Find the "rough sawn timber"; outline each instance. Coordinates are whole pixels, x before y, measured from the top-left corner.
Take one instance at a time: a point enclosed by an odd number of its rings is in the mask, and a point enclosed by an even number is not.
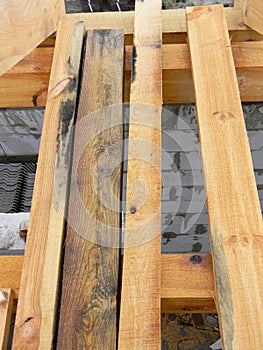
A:
[[[188,33],[196,98],[197,114],[204,176],[207,198],[207,204],[211,237],[211,245],[215,275],[217,302],[224,348],[230,350],[261,349],[263,340],[263,281],[262,277],[263,273],[262,263],[263,259],[263,229],[262,218],[253,168],[250,149],[239,94],[235,69],[223,7],[222,5],[187,8]]]
[[[93,349],[110,350],[116,348],[117,332],[117,298],[119,267],[121,171],[122,154],[123,122],[122,110],[124,43],[124,33],[119,30],[89,30],[87,34],[86,47],[76,127],[68,212],[68,221],[63,271],[62,293],[57,348],[62,349]]]
[[[124,245],[123,268],[120,314],[119,343],[118,350],[143,349],[157,350],[161,348],[160,314],[161,310],[161,247],[160,243],[161,227],[161,118],[162,92],[162,54],[161,1],[151,0],[141,1],[137,0],[135,4],[134,33],[131,81],[128,155],[128,169],[126,203],[126,217],[124,237]]]
[[[55,49],[47,103],[41,140],[36,177],[31,210],[31,216],[27,238],[18,305],[13,342],[13,349],[40,349],[47,350],[52,348],[56,328],[58,299],[60,280],[60,271],[62,248],[64,234],[68,187],[68,178],[71,166],[72,130],[75,117],[75,112],[82,47],[84,31],[83,23],[76,23],[73,29],[73,24],[61,22],[58,30],[56,47]]]

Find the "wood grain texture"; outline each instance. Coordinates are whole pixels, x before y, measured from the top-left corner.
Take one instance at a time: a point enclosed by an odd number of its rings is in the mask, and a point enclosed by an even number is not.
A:
[[[258,0],[243,0],[243,4],[244,20],[245,24],[261,34],[263,34],[263,2]]]
[[[247,135],[240,100],[235,70],[224,13],[223,5],[187,8],[188,31],[195,88],[201,152],[203,161],[203,170],[205,181],[213,257],[217,294],[217,302],[221,325],[221,334],[223,338],[225,349],[261,349],[263,340],[263,315],[261,311],[263,304],[263,282],[262,275],[263,245],[263,231],[262,218]]]
[[[36,49],[19,63],[0,78],[0,108],[17,107],[44,106],[46,103],[48,83],[51,69],[51,63],[53,55],[53,47],[42,47]],[[194,88],[190,68],[190,52],[187,44],[165,44],[162,49],[163,71],[163,99],[164,103],[190,103],[195,101],[194,92]],[[263,100],[263,56],[262,43],[250,41],[248,42],[236,42],[232,43],[232,50],[238,77],[241,100],[244,102],[259,102]],[[128,102],[130,98],[130,87],[132,56],[132,45],[125,45],[125,89],[124,94],[125,102]]]
[[[196,255],[192,254],[162,254],[161,259],[161,296],[162,300],[161,305],[162,313],[191,312],[216,312],[215,304],[214,300],[215,294],[214,280],[213,275],[211,254],[200,254]]]
[[[22,59],[50,35],[57,30],[58,20],[65,12],[63,0],[47,0],[43,3],[36,0],[31,1],[23,0],[17,1],[13,0],[1,1],[0,6],[0,10],[2,14],[1,18],[0,33],[0,38],[1,44],[5,49],[1,50],[0,59],[0,76]]]
[[[161,299],[162,297],[161,307],[163,313],[188,312],[216,312],[214,300],[215,295],[214,286],[214,280],[212,268],[212,259],[210,254],[198,254],[202,259],[201,263],[197,264],[191,263],[192,254],[162,254],[161,259],[161,272]],[[4,288],[11,288],[14,292],[14,300],[18,299],[24,256],[0,256],[0,285]]]
[[[10,288],[13,290],[14,294],[14,298],[17,299],[18,297],[20,287],[20,283],[23,265],[24,257],[22,256],[0,256],[0,286],[3,288]]]
[[[30,220],[25,255],[14,335],[13,349],[51,349],[53,345],[53,338],[55,333],[58,291],[59,285],[62,243],[64,231],[67,198],[68,176],[70,172],[72,140],[72,128],[74,120],[80,63],[84,30],[83,23],[77,23],[74,27],[69,23],[61,23],[58,33],[49,88],[49,94],[46,109],[39,153],[38,164],[32,203]]]
[[[62,18],[69,21],[84,21],[86,25],[86,29],[122,29],[125,34],[132,34],[134,30],[134,21],[135,11],[128,11],[126,12],[109,12],[105,13],[101,12],[74,14],[67,14]],[[162,16],[162,29],[163,33],[182,33],[187,32],[187,27],[185,13],[185,9],[175,9],[173,10],[163,10],[161,14]],[[230,30],[246,31],[247,29],[243,22],[243,14],[241,8],[232,8],[230,7],[225,9],[226,17],[229,31]]]
[[[13,305],[13,292],[10,288],[6,289],[4,288],[0,288],[0,349],[5,350],[7,349],[7,346],[10,328],[11,324],[11,320]]]
[[[160,223],[161,211],[160,203],[161,199],[161,117],[162,91],[162,57],[161,53],[162,41],[161,16],[161,1],[151,0],[145,0],[144,2],[136,1],[135,10],[133,54],[131,81],[128,159],[128,169],[126,203],[126,216],[124,244],[123,270],[120,315],[119,341],[118,349],[160,349],[161,344],[160,337],[161,259],[160,248],[160,239],[161,227]]]
[[[97,349],[110,350],[116,348],[117,318],[117,297],[119,265],[120,206],[121,184],[121,174],[123,125],[122,106],[124,43],[124,33],[119,30],[92,30],[87,33],[86,50],[76,128],[69,205],[69,212],[63,272],[63,280],[58,339],[58,349]]]

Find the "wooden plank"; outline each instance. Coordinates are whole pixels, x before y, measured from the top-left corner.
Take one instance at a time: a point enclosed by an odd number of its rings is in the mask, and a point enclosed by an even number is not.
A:
[[[69,213],[63,272],[63,280],[58,339],[58,349],[114,349],[116,345],[117,321],[117,297],[119,266],[120,209],[123,124],[122,110],[124,42],[124,33],[119,30],[94,30],[87,33],[86,51],[76,128],[69,206]]]
[[[161,197],[161,117],[162,91],[162,65],[161,48],[162,44],[161,15],[161,1],[151,0],[135,1],[135,12],[133,54],[130,106],[127,191],[126,198],[126,216],[124,246],[123,269],[120,315],[119,342],[118,349],[160,349],[160,329],[161,267],[160,239],[161,227],[160,223],[161,211],[160,203]]]
[[[216,312],[215,304],[214,300],[215,294],[214,282],[212,268],[212,260],[210,254],[200,254],[196,255],[190,254],[162,254],[161,259],[162,266],[161,267],[162,274],[161,275],[161,307],[162,313],[191,312]]]
[[[198,254],[201,258],[201,262],[197,264],[191,263],[192,254],[162,254],[161,259],[162,266],[161,283],[161,293],[162,303],[161,301],[162,312],[168,313],[183,312],[216,312],[214,300],[215,295],[211,256],[210,254]],[[24,257],[22,256],[0,256],[0,285],[4,288],[12,288],[14,291],[14,299],[17,300],[19,292],[20,282]]]
[[[263,2],[258,0],[243,0],[243,4],[244,20],[245,24],[261,34],[263,34]]]
[[[21,275],[23,266],[24,257],[22,256],[0,256],[0,284],[1,288],[11,288],[14,292],[14,298],[17,299],[18,297],[19,290],[20,286]]]
[[[16,66],[10,70],[0,78],[0,108],[17,107],[27,107],[35,105],[40,106],[44,106],[46,102],[47,90],[51,67],[51,62],[53,55],[53,48],[49,47],[45,48],[40,47],[36,49]],[[190,103],[195,101],[194,96],[194,90],[192,78],[190,70],[190,53],[187,44],[171,44],[167,45],[163,45],[162,55],[163,63],[163,95],[164,103]],[[240,93],[242,101],[247,102],[259,102],[263,100],[263,57],[262,42],[233,42],[232,49],[239,82]],[[130,97],[130,80],[132,56],[132,46],[128,44],[125,48],[125,101],[128,102]]]
[[[263,340],[263,315],[260,311],[263,305],[263,290],[262,267],[263,251],[262,247],[263,237],[263,229],[262,218],[247,135],[240,100],[236,75],[227,28],[222,4],[214,6],[187,8],[188,31],[195,88],[201,150],[203,161],[203,168],[207,197],[207,203],[209,218],[217,294],[217,302],[221,325],[221,334],[223,338],[225,349],[261,349]]]
[[[5,49],[1,50],[0,59],[0,76],[22,59],[51,34],[56,31],[59,18],[65,13],[64,5],[64,1],[60,0],[47,0],[41,4],[36,0],[30,1],[30,3],[26,0],[20,0],[19,3],[13,0],[11,1],[1,1],[0,8],[2,14],[0,24],[0,40],[1,44]]]
[[[122,29],[125,34],[132,34],[134,29],[134,21],[135,11],[128,11],[126,12],[112,12],[102,13],[98,12],[90,13],[68,14],[64,15],[63,19],[70,21],[84,21],[87,29]],[[185,14],[185,9],[175,9],[173,10],[163,10],[161,14],[162,16],[162,29],[163,33],[182,33],[187,32],[187,28]],[[246,31],[247,29],[243,22],[243,14],[241,8],[233,8],[225,8],[226,17],[229,31],[230,30]]]
[[[242,8],[243,2],[243,0],[234,0],[234,8],[240,8],[238,9]]]
[[[61,23],[59,28],[49,88],[49,93],[42,134],[35,186],[33,197],[24,263],[21,281],[20,296],[19,300],[14,334],[13,349],[51,349],[55,332],[57,303],[60,273],[61,248],[64,232],[64,217],[66,212],[68,177],[70,170],[71,160],[72,129],[74,120],[78,82],[84,27],[82,23],[76,23],[73,30],[71,23]]]
[[[6,350],[7,348],[9,333],[11,324],[11,320],[13,305],[13,291],[10,289],[0,288],[0,347],[2,350]]]

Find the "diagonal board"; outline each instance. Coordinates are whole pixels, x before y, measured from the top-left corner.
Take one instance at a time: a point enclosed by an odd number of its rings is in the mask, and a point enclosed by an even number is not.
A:
[[[83,23],[79,22],[73,26],[69,23],[61,23],[58,32],[50,82],[48,99],[46,108],[39,155],[31,212],[20,291],[13,343],[13,349],[41,349],[46,350],[51,349],[55,332],[58,293],[60,273],[61,249],[65,222],[64,217],[66,212],[68,179],[71,164],[72,130],[75,114],[76,100],[84,30]]]
[[[8,289],[0,288],[0,349],[5,350],[7,349],[9,333],[11,324],[11,320],[13,307],[13,298],[14,294],[12,290],[9,288]]]
[[[47,0],[40,2],[37,0],[21,0],[19,1],[13,0],[0,1],[0,11],[1,13],[0,40],[2,48],[0,55],[0,76],[22,59],[44,40],[57,30],[59,18],[63,16],[65,12],[64,4],[64,0]]]
[[[160,233],[161,229],[160,220],[161,214],[160,210],[161,174],[161,115],[162,93],[162,58],[161,1],[151,0],[140,1],[136,0],[135,7],[134,38],[133,49],[132,74],[130,102],[129,140],[128,147],[128,167],[125,232],[121,306],[120,311],[119,349],[160,349],[160,271],[161,267],[160,244]]]
[[[263,1],[261,0],[242,0],[243,4],[244,20],[245,24],[261,34],[263,34]]]
[[[262,265],[263,257],[263,231],[261,214],[248,140],[240,100],[235,70],[224,13],[223,5],[187,8],[188,32],[195,88],[201,150],[203,161],[203,169],[205,181],[213,257],[217,294],[217,302],[221,325],[221,332],[224,342],[224,348],[238,350],[261,349],[263,340],[263,281],[262,277],[263,271]]]
[[[120,208],[121,178],[122,146],[122,104],[124,44],[124,33],[120,30],[92,30],[87,32],[86,48],[75,136],[71,182],[68,213],[68,224],[64,259],[62,292],[57,349],[101,349],[110,350],[116,348],[117,318],[117,298],[119,262]]]

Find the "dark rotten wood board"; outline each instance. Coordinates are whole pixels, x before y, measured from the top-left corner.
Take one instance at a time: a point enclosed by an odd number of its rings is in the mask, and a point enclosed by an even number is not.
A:
[[[87,32],[86,48],[75,136],[73,164],[68,213],[68,226],[65,247],[62,294],[58,338],[58,349],[97,349],[110,350],[116,348],[117,322],[117,298],[119,263],[120,206],[122,146],[122,105],[124,48],[124,33],[119,30],[91,30]],[[111,104],[116,106],[108,108]]]

